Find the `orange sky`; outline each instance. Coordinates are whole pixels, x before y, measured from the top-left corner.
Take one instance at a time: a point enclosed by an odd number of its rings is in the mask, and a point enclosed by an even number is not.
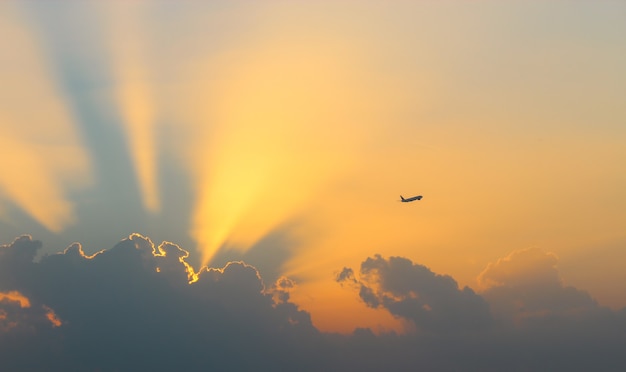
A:
[[[623,104],[626,52],[621,36],[626,30],[613,7],[624,10],[622,5],[493,3],[451,5],[428,2],[385,4],[291,4],[280,2],[215,6],[197,4],[174,10],[161,3],[137,2],[132,7],[102,3],[59,6],[53,18],[42,8],[1,4],[0,33],[13,35],[0,41],[0,78],[11,86],[0,90],[0,146],[11,156],[1,156],[0,209],[3,236],[33,231],[60,247],[78,239],[95,252],[136,231],[160,240],[179,242],[194,253],[196,266],[209,262],[224,244],[243,254],[270,233],[297,220],[297,224],[282,232],[294,239],[278,270],[300,282],[292,296],[322,329],[347,331],[356,326],[402,328],[396,319],[346,298],[333,276],[344,267],[356,268],[368,255],[404,256],[471,287],[486,265],[518,249],[537,247],[557,254],[564,282],[590,292],[602,305],[625,307],[626,232],[626,109]],[[119,174],[103,172],[123,166],[135,177],[118,176],[133,192],[107,188]],[[400,196],[424,195],[423,200],[411,204],[397,203]],[[68,22],[83,27],[80,36],[65,27]],[[109,232],[101,222],[116,219]],[[93,205],[109,205],[111,210],[97,209]],[[122,139],[108,144],[113,135]]]

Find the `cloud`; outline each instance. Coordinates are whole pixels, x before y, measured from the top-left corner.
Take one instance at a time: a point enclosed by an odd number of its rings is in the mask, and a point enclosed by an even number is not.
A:
[[[389,333],[375,334],[370,329],[358,329],[349,335],[322,333],[312,323],[310,314],[291,302],[289,295],[299,287],[293,279],[280,276],[274,283],[265,283],[256,268],[243,262],[230,262],[219,268],[203,268],[197,271],[187,263],[189,252],[172,243],[164,242],[157,246],[145,237],[134,234],[110,248],[88,257],[77,242],[61,253],[35,258],[42,245],[28,236],[23,236],[0,248],[0,354],[4,368],[11,370],[131,370],[144,369],[167,370],[189,369],[244,370],[526,370],[622,370],[626,363],[621,350],[625,340],[626,310],[617,312],[600,307],[581,291],[562,286],[556,270],[555,256],[537,251],[517,252],[489,266],[480,277],[492,285],[479,295],[468,288],[459,288],[455,280],[402,257],[370,257],[363,262],[358,275],[349,267],[335,275],[346,290],[358,293],[366,306],[382,308],[414,325],[413,330],[404,334]],[[567,302],[559,307],[544,296],[537,295],[533,308],[551,311],[529,311],[522,322],[511,322],[519,312],[495,312],[493,304],[518,298],[523,290],[536,292],[541,286],[551,286],[558,300]],[[529,274],[538,275],[542,280],[528,279]],[[574,296],[557,295],[572,292]]]
[[[517,360],[527,366],[540,365],[546,370],[621,370],[626,364],[626,358],[620,350],[626,341],[626,310],[615,312],[601,306],[586,292],[563,284],[557,269],[558,256],[534,247],[516,251],[488,266],[478,277],[478,282],[483,288],[481,295],[489,302],[493,313],[498,322],[497,333],[491,337],[503,351],[503,357]],[[521,353],[534,356],[534,363],[523,359]]]
[[[77,369],[119,369],[154,368],[158,369],[211,368],[223,370],[236,370],[277,366],[293,369],[291,355],[300,354],[291,350],[303,348],[299,339],[313,340],[317,334],[308,315],[289,302],[274,303],[271,293],[267,293],[255,268],[240,262],[231,262],[221,269],[205,268],[198,273],[196,282],[189,283],[191,266],[186,265],[187,252],[171,243],[164,243],[156,248],[149,239],[133,234],[112,248],[88,257],[84,254],[79,244],[74,244],[62,253],[43,257],[39,263],[31,261],[42,244],[26,236],[18,238],[11,245],[0,247],[0,288],[5,294],[15,290],[53,310],[55,315],[44,317],[52,330],[55,320],[62,320],[61,326],[55,328],[62,337],[60,356],[55,361],[69,364],[63,367]],[[9,355],[3,355],[3,359],[11,359]]]
[[[337,282],[360,283],[359,296],[369,306],[374,308],[383,307],[393,314],[411,321],[421,330],[440,333],[455,332],[480,329],[488,327],[490,322],[490,315],[487,303],[467,287],[460,289],[455,281],[449,276],[436,274],[423,265],[413,264],[410,260],[400,257],[392,257],[385,259],[378,254],[373,258],[369,258],[361,264],[360,278],[357,282],[352,269],[346,268],[337,276]]]
[[[487,267],[478,277],[479,284],[484,288],[495,287],[504,285],[511,286],[534,286],[538,284],[553,283],[561,284],[556,267],[559,258],[553,253],[544,252],[537,248],[530,248],[513,252],[505,258],[500,259],[494,263],[489,263]]]
[[[250,247],[236,247],[228,245],[223,245],[214,255],[209,264],[212,266],[222,266],[231,261],[244,261],[254,266],[259,272],[265,280],[275,281],[283,274],[285,264],[293,255],[293,247],[297,246],[300,242],[295,238],[295,231],[298,226],[298,221],[293,220],[279,227],[270,232],[264,237]]]
[[[350,268],[344,267],[336,276],[335,280],[342,285],[344,284],[353,285],[358,284],[358,280],[355,277],[354,271]]]
[[[13,291],[5,293],[0,292],[0,302],[6,301],[18,303],[21,308],[29,308],[30,306],[30,301],[20,293],[16,291]]]
[[[17,328],[25,327],[30,328],[35,323],[41,323],[42,319],[47,319],[52,327],[60,327],[63,323],[55,314],[54,310],[44,305],[40,306],[31,306],[31,301],[24,295],[17,291],[11,291],[9,292],[0,292],[0,330],[5,333],[10,332]],[[29,309],[26,311],[23,309]]]
[[[516,321],[530,317],[545,317],[551,314],[571,315],[589,312],[599,308],[595,300],[587,293],[572,287],[564,286],[557,270],[558,257],[554,253],[545,252],[537,248],[530,248],[513,252],[508,256],[488,265],[486,269],[478,276],[478,283],[483,289],[482,295],[489,301],[495,314]]]
[[[626,359],[620,350],[626,339],[626,309],[616,312],[599,306],[586,292],[563,285],[556,268],[557,256],[537,249],[528,249],[515,252],[491,264],[480,274],[479,281],[485,290],[481,294],[466,288],[460,289],[451,277],[434,273],[426,267],[401,257],[384,258],[377,255],[362,262],[358,278],[351,268],[344,268],[336,277],[337,282],[358,292],[361,299],[367,306],[384,308],[395,316],[408,320],[417,326],[416,332],[403,335],[390,334],[375,336],[368,330],[356,330],[350,340],[350,353],[357,349],[362,350],[361,359],[368,360],[367,356],[376,352],[385,354],[398,370],[422,368],[428,370],[586,370],[594,369],[619,370],[626,365]],[[362,365],[384,367],[379,360],[370,360]]]
[[[55,354],[62,334],[55,329],[62,326],[63,322],[50,307],[35,302],[18,291],[0,292],[0,354],[3,360],[3,368],[10,370],[41,370],[53,368],[56,363],[42,364],[43,360],[55,358],[58,362],[60,358]],[[35,354],[39,358],[32,358]]]

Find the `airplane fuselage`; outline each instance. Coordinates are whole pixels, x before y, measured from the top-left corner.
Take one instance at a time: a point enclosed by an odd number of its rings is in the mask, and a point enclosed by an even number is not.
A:
[[[413,201],[422,199],[422,196],[420,195],[412,197],[408,198],[405,198],[401,196],[401,202],[411,202]]]

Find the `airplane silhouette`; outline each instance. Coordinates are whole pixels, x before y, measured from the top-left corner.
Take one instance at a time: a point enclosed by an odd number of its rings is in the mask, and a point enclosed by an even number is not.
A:
[[[417,200],[421,200],[422,198],[422,196],[420,195],[408,198],[405,198],[401,195],[400,194],[401,200],[399,201],[404,202],[411,202]]]

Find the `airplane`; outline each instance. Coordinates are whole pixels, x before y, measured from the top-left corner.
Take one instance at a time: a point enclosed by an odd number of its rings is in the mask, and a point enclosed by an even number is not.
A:
[[[400,195],[401,199],[400,201],[403,202],[411,202],[417,200],[421,200],[422,198],[422,196],[420,195],[408,198],[405,199],[402,195]]]

